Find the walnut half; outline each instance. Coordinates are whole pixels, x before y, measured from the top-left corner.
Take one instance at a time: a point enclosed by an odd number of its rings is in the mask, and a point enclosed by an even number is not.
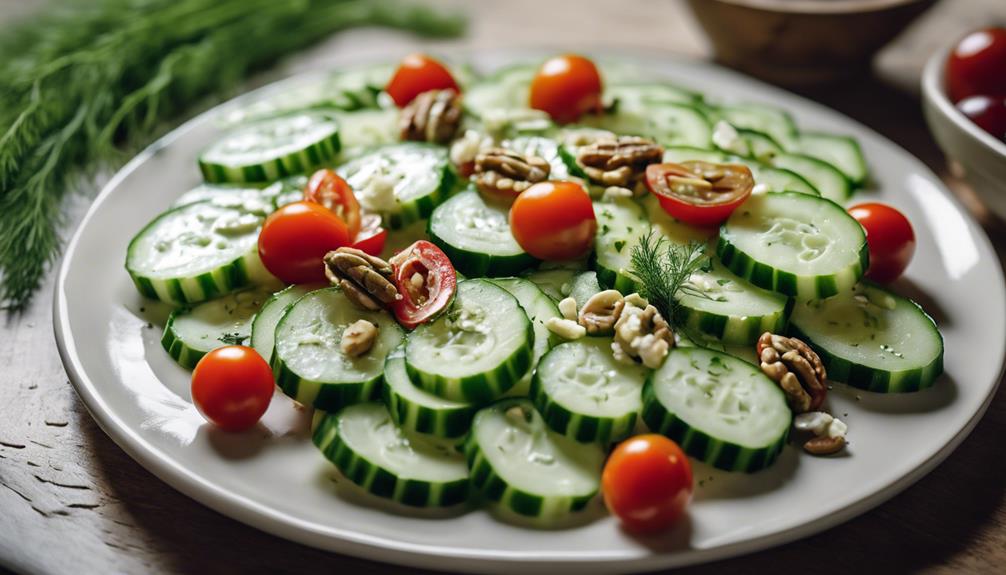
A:
[[[651,369],[658,369],[673,345],[673,331],[655,307],[647,303],[635,293],[622,299],[623,305],[618,320],[614,326],[614,335],[612,347],[616,359],[624,361],[638,360]]]
[[[502,148],[493,148],[480,153],[476,157],[473,179],[479,190],[488,193],[501,193],[509,195],[517,195],[525,190],[535,183],[545,181],[550,173],[551,166],[545,159],[535,156],[526,156],[513,151]]]
[[[826,383],[827,375],[822,362],[817,354],[804,342],[796,338],[787,337],[765,332],[758,340],[756,349],[762,371],[780,386],[786,395],[790,408],[797,414],[815,411],[822,405],[827,393]]]
[[[579,324],[585,328],[588,334],[593,335],[607,333],[612,330],[619,319],[624,305],[623,296],[616,290],[605,290],[590,297],[580,310],[577,319]]]

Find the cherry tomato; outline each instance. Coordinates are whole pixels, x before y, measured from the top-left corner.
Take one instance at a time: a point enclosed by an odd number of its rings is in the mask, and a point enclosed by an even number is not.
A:
[[[689,460],[675,442],[661,435],[647,434],[631,438],[618,445],[609,457],[602,474],[602,489],[604,501],[609,510],[620,519],[625,527],[631,531],[643,533],[663,530],[673,525],[683,514],[693,492],[693,477]]]
[[[1001,98],[1006,98],[1006,28],[998,27],[975,31],[963,38],[949,55],[946,70],[946,80],[948,95],[954,103],[973,95],[983,95]]]
[[[192,374],[191,393],[194,404],[205,418],[222,429],[233,431],[245,430],[255,425],[268,408],[274,389],[273,373],[267,363],[253,348],[237,345],[218,348],[206,354],[197,364]]]
[[[258,249],[261,261],[271,273],[286,283],[308,283],[325,281],[323,258],[327,252],[350,244],[350,236],[344,221],[318,203],[302,201],[286,205],[271,214],[265,221],[259,236]]]
[[[645,173],[647,187],[657,198],[664,211],[673,217],[686,223],[698,226],[718,225],[727,219],[733,211],[749,197],[754,185],[754,180],[749,168],[738,164],[716,164],[699,161],[689,161],[679,164],[669,163],[648,165]]]
[[[346,225],[350,237],[356,237],[361,227],[361,213],[360,206],[352,189],[346,181],[331,169],[322,169],[313,174],[304,190],[304,199],[321,205],[341,218]]]
[[[458,84],[445,66],[438,61],[427,55],[417,53],[406,56],[401,62],[385,89],[398,107],[404,107],[414,99],[419,94],[427,91],[439,89],[452,89],[456,91],[460,91]]]
[[[1006,98],[996,98],[980,95],[966,97],[955,105],[961,112],[982,129],[1000,140],[1006,140]],[[1006,74],[1006,67],[1003,72]]]
[[[534,184],[517,197],[510,209],[509,220],[512,232],[519,245],[530,255],[543,260],[557,261],[574,259],[583,255],[592,247],[597,225],[590,197],[579,183],[565,181],[550,181]]]
[[[387,229],[381,226],[382,220],[380,216],[375,214],[364,214],[362,217],[361,229],[354,239],[354,242],[351,247],[358,249],[378,258],[384,249],[388,233]]]
[[[390,259],[393,269],[393,280],[402,297],[393,304],[392,308],[397,320],[406,328],[413,329],[420,324],[430,321],[450,304],[456,291],[457,281],[456,272],[449,258],[440,248],[428,241],[420,239]]]
[[[911,260],[915,250],[916,242],[913,229],[909,221],[899,210],[881,203],[864,203],[851,207],[848,211],[864,228],[868,245],[870,262],[866,277],[875,281],[883,283],[891,282],[900,276]]]
[[[602,109],[602,81],[597,68],[590,59],[576,55],[564,55],[551,58],[542,65],[531,82],[529,107],[547,112],[557,123],[575,122],[584,113],[600,113]]]

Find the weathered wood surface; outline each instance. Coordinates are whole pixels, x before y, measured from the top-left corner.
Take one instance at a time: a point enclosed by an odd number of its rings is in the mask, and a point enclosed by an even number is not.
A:
[[[28,573],[204,573],[407,572],[401,569],[321,552],[278,539],[224,517],[179,494],[135,463],[97,428],[68,383],[55,349],[51,325],[52,276],[29,311],[20,317],[0,319],[0,567]],[[997,572],[1006,560],[1006,463],[1000,442],[1006,435],[1006,397],[1000,393],[970,438],[933,473],[891,501],[839,528],[783,547],[686,571],[698,573],[740,573],[807,570],[822,573],[926,571],[932,573]],[[708,52],[701,34],[681,5],[669,0],[606,2],[510,0],[470,3],[475,18],[469,38],[433,47],[562,46],[567,43],[658,48],[701,57]],[[939,172],[976,210],[981,211],[961,182],[950,176],[922,121],[918,100],[911,90],[926,54],[936,45],[977,25],[1006,19],[1006,4],[1000,0],[958,0],[943,3],[880,58],[883,82],[869,78],[835,91],[808,94],[868,124],[910,150]],[[392,52],[416,46],[410,37],[374,31],[347,33],[287,64],[280,74],[324,64],[330,54]],[[983,219],[1000,255],[1006,254],[1006,224]],[[22,9],[27,0],[0,0],[0,18]],[[87,208],[87,199],[72,199],[71,221],[77,222]],[[577,14],[576,21],[554,26],[561,15]]]

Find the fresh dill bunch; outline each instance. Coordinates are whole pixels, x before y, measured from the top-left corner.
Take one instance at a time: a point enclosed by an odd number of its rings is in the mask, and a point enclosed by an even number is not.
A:
[[[679,294],[688,294],[700,297],[708,297],[705,293],[690,286],[689,279],[693,273],[710,270],[711,261],[706,252],[706,244],[699,241],[693,241],[683,245],[674,243],[650,229],[631,250],[631,261],[632,272],[638,279],[639,293],[657,308],[666,321],[673,323],[676,318]]]
[[[61,209],[67,189],[81,176],[116,165],[174,123],[227,96],[251,74],[275,63],[278,59],[344,28],[360,26],[383,26],[403,29],[430,36],[454,36],[463,30],[464,21],[417,4],[391,0],[52,0],[39,15],[0,32],[0,307],[21,311],[28,302],[60,248]]]

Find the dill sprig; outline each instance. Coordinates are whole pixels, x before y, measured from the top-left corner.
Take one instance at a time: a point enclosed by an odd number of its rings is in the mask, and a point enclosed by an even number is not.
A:
[[[632,271],[639,281],[638,285],[640,294],[656,308],[669,323],[676,321],[679,294],[688,294],[700,297],[708,297],[703,291],[694,288],[689,282],[691,275],[700,271],[708,271],[711,261],[706,251],[707,247],[704,242],[694,241],[683,245],[670,242],[664,237],[650,229],[631,250],[631,261]]]
[[[388,26],[437,37],[460,34],[464,21],[417,5],[391,0],[64,0],[51,2],[40,16],[9,28],[0,35],[0,293],[0,307],[19,311],[27,304],[60,247],[61,204],[74,178],[123,161],[127,153],[145,144],[174,121],[229,94],[247,76],[270,65],[283,56],[345,28],[357,26]]]

